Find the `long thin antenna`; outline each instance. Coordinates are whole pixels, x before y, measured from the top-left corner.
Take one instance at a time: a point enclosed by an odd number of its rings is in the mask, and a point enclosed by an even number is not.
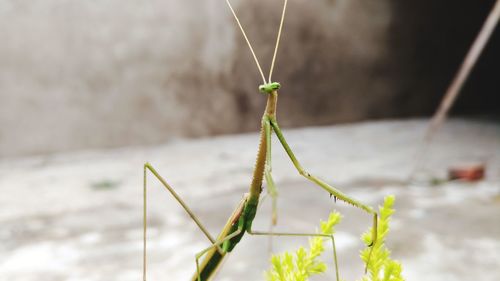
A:
[[[500,17],[500,0],[497,0],[473,44],[466,56],[458,72],[449,87],[439,107],[432,118],[427,130],[423,141],[418,151],[416,158],[416,163],[411,175],[410,174],[410,179],[414,177],[417,172],[419,172],[422,167],[430,143],[434,135],[446,118],[447,114],[457,97],[464,84],[471,72],[496,26]]]
[[[288,0],[285,0],[284,3],[279,29],[276,41],[275,49],[274,52],[270,69],[268,81],[271,82],[272,82],[272,75],[278,50],[281,36],[283,24],[284,24],[284,21],[286,10]]]
[[[264,84],[267,84],[264,74],[258,60],[256,55],[246,34],[234,10],[229,1],[230,0],[226,0],[226,2],[228,5],[233,15],[236,20],[239,27],[249,47],[257,66],[263,80]]]

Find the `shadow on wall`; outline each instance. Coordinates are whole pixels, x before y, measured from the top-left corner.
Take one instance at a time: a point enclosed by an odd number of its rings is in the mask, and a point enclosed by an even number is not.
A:
[[[402,1],[391,1],[391,7],[394,20],[390,30],[390,38],[394,61],[398,62],[398,72],[405,74],[405,79],[398,79],[400,93],[395,108],[399,104],[413,115],[426,114],[432,114],[457,71],[473,41],[477,35],[491,9],[496,1],[492,0],[479,2],[471,0],[463,1],[435,1],[429,0],[400,2]],[[498,114],[498,104],[500,104],[500,88],[497,75],[500,71],[500,56],[497,51],[500,47],[500,26],[497,26],[480,58],[471,74],[451,112],[462,114]],[[404,116],[405,111],[399,113]]]
[[[260,78],[250,54],[224,1],[150,1],[143,3],[127,0],[112,0],[98,3],[48,0],[38,4],[27,1],[5,0],[0,5],[0,100],[0,156],[26,155],[76,149],[159,143],[181,136],[192,137],[257,130],[266,98],[257,92]],[[279,119],[283,126],[317,125],[377,118],[405,117],[428,114],[434,109],[494,1],[462,1],[458,4],[451,1],[350,1],[330,0],[314,1],[290,0],[281,47],[273,77],[284,85],[280,94]],[[278,25],[282,1],[233,1],[264,68],[268,69]],[[493,54],[493,45],[498,46],[498,29],[458,105],[459,112],[472,113],[495,112],[494,101],[497,105],[499,88],[493,76],[499,69],[498,54]]]

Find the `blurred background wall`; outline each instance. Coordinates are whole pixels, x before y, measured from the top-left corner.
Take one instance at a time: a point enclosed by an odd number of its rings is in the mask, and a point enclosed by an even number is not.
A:
[[[179,137],[193,137],[258,130],[265,99],[257,90],[260,79],[249,52],[224,0],[200,0],[196,1],[160,0],[139,1],[125,0],[84,1],[80,0],[0,0],[0,156],[19,156],[70,150],[160,143]],[[283,87],[280,93],[279,120],[284,127],[328,124],[379,118],[426,116],[433,112],[494,1],[370,0],[290,0],[281,47],[273,80],[282,82]],[[458,102],[454,114],[494,115],[500,112],[498,73],[500,69],[500,32],[498,27]],[[264,67],[268,69],[278,25],[282,1],[234,1],[235,7]]]

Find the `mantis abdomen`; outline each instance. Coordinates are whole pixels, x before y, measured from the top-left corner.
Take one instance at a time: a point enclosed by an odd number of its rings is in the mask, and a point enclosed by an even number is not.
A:
[[[197,280],[205,281],[212,280],[210,279],[214,276],[225,257],[227,253],[228,252],[222,252],[222,254],[216,249],[218,248],[215,248],[209,252],[203,262],[200,266],[199,279],[198,278],[198,273],[196,272],[192,278],[191,280],[194,281],[199,281]]]
[[[217,236],[216,243],[217,247],[213,247],[208,250],[204,259],[191,280],[194,281],[208,281],[212,279],[226,256],[228,252],[230,252],[239,241],[244,234],[244,229],[239,228],[239,222],[247,201],[248,196],[246,195],[239,203],[237,207],[227,221],[218,237]],[[229,239],[229,235],[234,236],[234,238]],[[234,243],[231,242],[235,239]]]

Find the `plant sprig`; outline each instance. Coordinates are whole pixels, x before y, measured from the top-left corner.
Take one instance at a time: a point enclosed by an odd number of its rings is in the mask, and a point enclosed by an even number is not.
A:
[[[322,273],[326,271],[327,267],[325,263],[319,259],[320,255],[325,251],[324,242],[328,238],[320,237],[309,238],[309,250],[301,247],[293,254],[287,252],[281,255],[273,255],[271,259],[272,267],[266,274],[267,281],[306,281],[310,276]],[[327,221],[321,221],[320,226],[320,233],[326,235],[330,235],[334,233],[334,226],[341,221],[341,215],[337,212],[332,212]]]
[[[325,251],[324,243],[327,238],[321,237],[309,238],[309,249],[301,247],[293,253],[288,252],[278,255],[273,255],[271,259],[271,267],[266,273],[266,279],[269,281],[308,281],[310,276],[324,273],[327,269],[327,265],[320,259],[321,254]],[[372,254],[367,269],[368,273],[361,278],[361,281],[403,281],[401,264],[390,257],[390,252],[386,246],[385,241],[390,229],[389,223],[391,217],[395,211],[393,207],[395,201],[395,197],[392,195],[385,197],[383,206],[379,207],[380,216],[378,223],[378,238],[376,243],[372,247],[368,247],[362,250],[360,254],[362,261],[366,264],[371,250]],[[338,224],[341,220],[341,215],[337,212],[332,212],[327,221],[321,221],[319,233],[329,235],[334,233],[334,226]],[[371,244],[371,239],[372,227],[360,238],[368,245]]]

